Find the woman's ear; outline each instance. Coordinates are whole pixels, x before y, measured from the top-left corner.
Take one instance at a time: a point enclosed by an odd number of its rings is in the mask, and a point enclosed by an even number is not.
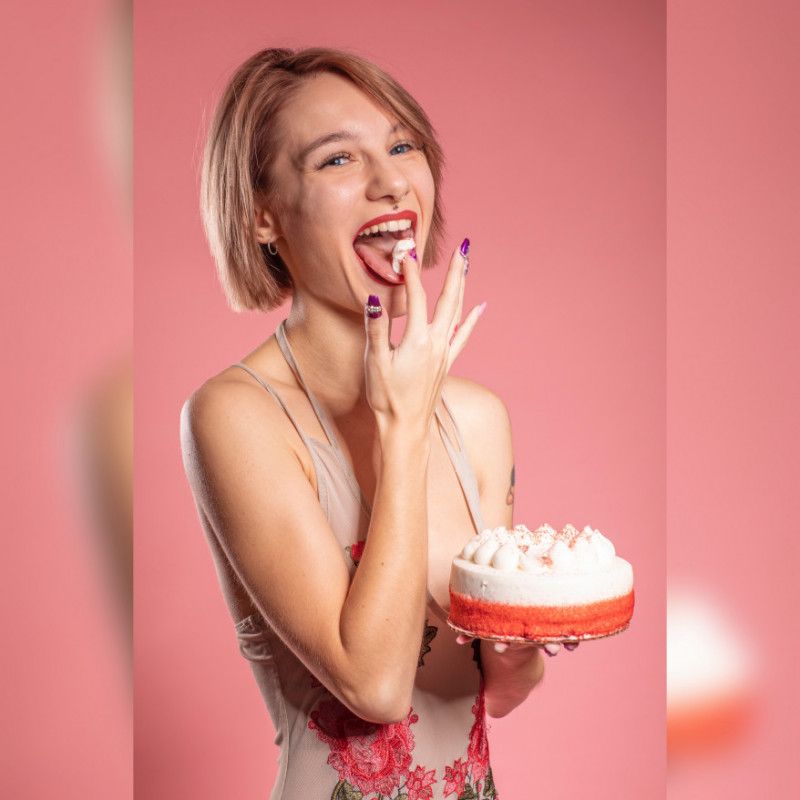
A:
[[[256,201],[255,208],[255,223],[256,237],[260,244],[267,244],[279,238],[280,234],[277,228],[275,216],[261,204]]]

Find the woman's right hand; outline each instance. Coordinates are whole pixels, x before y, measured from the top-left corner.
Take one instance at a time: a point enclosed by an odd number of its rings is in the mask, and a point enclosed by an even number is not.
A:
[[[442,291],[437,301],[432,321],[428,323],[426,295],[421,282],[419,263],[408,254],[403,261],[404,284],[407,297],[407,324],[402,338],[396,347],[390,343],[390,321],[385,313],[373,318],[365,309],[367,341],[365,353],[365,375],[367,399],[375,414],[381,435],[396,426],[417,431],[422,437],[427,436],[431,419],[439,399],[442,385],[451,365],[464,347],[486,304],[474,307],[460,326],[467,259],[458,248],[453,253]]]

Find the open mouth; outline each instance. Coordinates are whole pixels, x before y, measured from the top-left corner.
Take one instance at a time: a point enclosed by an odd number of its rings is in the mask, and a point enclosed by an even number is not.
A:
[[[413,211],[406,211],[395,214],[388,214],[370,221],[361,227],[353,241],[353,248],[369,275],[382,284],[392,286],[404,283],[403,274],[394,270],[392,254],[399,240],[406,239],[414,240],[417,218]]]

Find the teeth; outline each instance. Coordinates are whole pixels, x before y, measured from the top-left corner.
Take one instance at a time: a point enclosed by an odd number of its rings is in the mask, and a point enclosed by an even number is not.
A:
[[[398,220],[393,220],[375,225],[365,229],[359,233],[359,237],[367,236],[382,232],[405,230],[411,227],[411,220],[407,219],[402,219]]]

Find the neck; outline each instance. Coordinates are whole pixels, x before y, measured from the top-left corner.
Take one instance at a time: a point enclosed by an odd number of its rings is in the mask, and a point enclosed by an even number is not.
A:
[[[335,417],[350,414],[359,410],[369,410],[365,392],[364,357],[366,338],[363,318],[352,314],[344,314],[339,310],[317,304],[309,304],[296,297],[285,325],[285,331],[293,353],[299,362],[304,377],[312,391]]]

